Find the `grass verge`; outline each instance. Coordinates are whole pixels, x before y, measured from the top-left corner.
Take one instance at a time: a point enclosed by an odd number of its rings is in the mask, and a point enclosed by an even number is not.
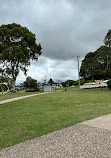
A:
[[[72,92],[68,91],[64,92],[54,93],[26,98],[21,100],[8,103],[0,105],[0,149],[5,148],[24,141],[32,139],[63,128],[76,124],[83,121],[87,120],[106,114],[111,113],[111,92],[107,90],[86,90],[82,91],[74,91]]]

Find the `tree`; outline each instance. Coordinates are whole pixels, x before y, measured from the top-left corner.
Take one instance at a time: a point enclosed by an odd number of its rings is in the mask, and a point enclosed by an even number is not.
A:
[[[80,72],[80,76],[86,79],[107,79],[111,78],[111,47],[103,46],[102,46],[93,53],[91,52],[86,55],[84,61],[83,59],[81,67]]]
[[[23,84],[25,88],[32,89],[34,89],[36,92],[37,88],[38,84],[37,85],[37,80],[34,79],[29,76],[26,78],[26,80]]]
[[[2,25],[0,28],[0,62],[3,66],[5,74],[6,73],[10,76],[12,81],[13,91],[15,91],[15,85],[16,79],[21,69],[26,76],[27,70],[27,68],[30,64],[31,60],[37,60],[39,56],[40,54],[41,56],[41,47],[40,43],[38,46],[36,43],[36,39],[34,34],[29,31],[26,27],[22,27],[21,25],[13,23],[14,24]]]
[[[11,79],[7,76],[8,75],[4,73],[3,69],[0,68],[0,91],[5,90],[7,90],[8,88],[8,90],[12,88],[11,83]]]
[[[86,55],[84,60],[82,61],[81,70],[80,68],[80,73],[81,77],[85,78],[86,79],[107,79],[111,78],[111,30],[109,30],[106,35],[104,39],[104,44],[106,45],[102,46],[93,53],[91,52]]]
[[[109,30],[104,39],[104,43],[107,47],[111,47],[111,30]]]
[[[47,82],[52,85],[53,83],[54,85],[54,80],[53,82],[52,78],[49,78],[51,79]]]
[[[0,73],[2,73],[2,69],[0,67]]]
[[[12,88],[10,82],[11,84],[11,81],[9,77],[1,76],[0,74],[0,91],[5,90],[9,89],[8,90],[11,88]]]
[[[73,85],[74,85],[74,81],[72,80],[68,80],[64,82],[62,82],[62,86],[65,87],[69,87]]]

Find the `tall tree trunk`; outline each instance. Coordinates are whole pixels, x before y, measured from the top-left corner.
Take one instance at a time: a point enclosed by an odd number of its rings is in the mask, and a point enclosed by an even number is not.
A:
[[[16,80],[15,69],[13,65],[12,67],[12,89],[14,93],[15,91],[15,84]]]
[[[12,80],[12,87],[14,93],[15,91],[15,81],[17,80]]]

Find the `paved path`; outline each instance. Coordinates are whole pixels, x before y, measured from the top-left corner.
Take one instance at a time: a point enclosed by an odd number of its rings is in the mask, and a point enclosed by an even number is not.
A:
[[[2,104],[14,101],[26,98],[39,95],[48,94],[46,93],[37,93],[39,94],[35,94],[23,96],[14,98],[1,101],[0,100],[0,104]]]
[[[82,124],[91,126],[100,128],[104,129],[109,130],[111,131],[111,114],[107,114],[109,115],[106,115],[96,118],[95,119],[83,122]]]
[[[0,158],[111,158],[111,113],[110,115],[106,115],[101,117],[99,117],[90,121],[86,121],[82,123],[72,126],[63,129],[46,135],[20,144],[14,146],[0,151]],[[109,124],[110,128],[108,126]]]

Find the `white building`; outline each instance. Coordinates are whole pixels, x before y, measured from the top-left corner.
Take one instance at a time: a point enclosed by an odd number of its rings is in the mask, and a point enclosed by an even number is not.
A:
[[[95,82],[87,83],[86,83],[79,87],[82,89],[95,88],[101,88],[99,87],[103,88],[101,87],[107,87],[107,84],[108,80],[95,80]]]
[[[45,84],[44,87],[44,92],[52,92],[52,86],[49,84]]]
[[[63,87],[61,83],[54,83],[53,85],[52,83],[52,88],[59,88]]]

